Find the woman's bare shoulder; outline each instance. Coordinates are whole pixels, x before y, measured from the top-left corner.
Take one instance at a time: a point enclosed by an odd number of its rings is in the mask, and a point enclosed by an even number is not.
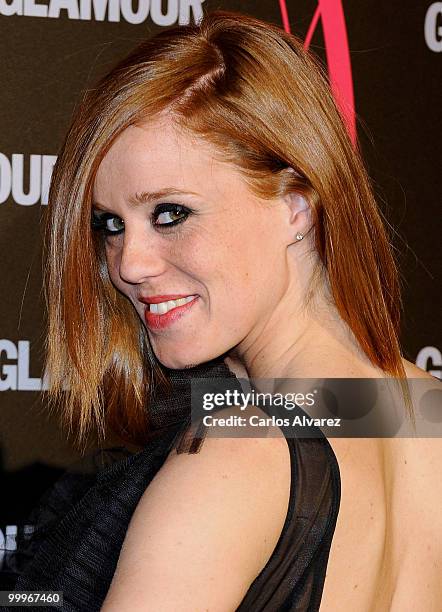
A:
[[[416,421],[416,430],[406,429],[407,435],[400,436],[383,441],[385,452],[387,472],[391,474],[390,483],[392,488],[402,499],[409,498],[403,509],[413,521],[415,512],[421,512],[421,520],[430,520],[434,509],[442,504],[442,480],[439,476],[442,472],[442,438],[440,434],[442,418],[442,382],[436,378],[407,360],[403,359],[404,368],[407,376],[409,389]],[[441,417],[438,423],[434,422],[430,428],[421,426],[425,410],[429,408],[425,398],[431,398],[431,418],[435,418],[434,409],[440,411]]]
[[[442,515],[440,511],[442,504],[442,438],[393,438],[384,441],[387,484],[387,524],[384,560],[385,571],[390,577],[392,595],[388,603],[388,610],[395,612],[414,609],[439,610],[442,597],[442,585],[440,578],[442,571]]]
[[[287,514],[291,477],[289,450],[286,441],[280,438],[227,438],[207,437],[198,454],[179,454],[172,452],[141,498],[128,529],[114,578],[103,608],[105,612],[128,608],[135,611],[158,609],[166,611],[205,609],[216,610],[235,609],[243,598],[250,584],[265,565],[277,543]]]
[[[402,360],[407,378],[414,379],[420,378],[426,379],[431,381],[432,379],[436,383],[438,382],[437,379],[426,371],[420,368],[413,363],[403,358]]]
[[[390,513],[390,523],[392,531],[396,533],[396,545],[406,551],[432,549],[440,567],[442,563],[442,515],[440,511],[442,503],[442,437],[399,437],[383,440],[386,484]]]

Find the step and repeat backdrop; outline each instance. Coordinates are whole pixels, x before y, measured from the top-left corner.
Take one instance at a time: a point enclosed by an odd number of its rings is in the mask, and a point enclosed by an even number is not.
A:
[[[0,234],[1,240],[0,279],[1,294],[0,363],[0,576],[6,581],[12,569],[9,565],[17,536],[31,528],[25,523],[29,512],[44,490],[80,457],[41,402],[44,323],[41,272],[41,216],[47,201],[53,167],[74,107],[82,92],[140,41],[166,27],[198,22],[204,12],[216,9],[236,10],[267,20],[301,37],[307,47],[321,58],[328,70],[334,90],[345,100],[347,125],[353,139],[359,139],[382,210],[395,231],[394,242],[402,272],[404,303],[402,342],[405,357],[440,378],[442,374],[442,335],[437,316],[442,310],[440,286],[441,255],[442,145],[442,2],[357,1],[345,0],[160,0],[0,0]]]

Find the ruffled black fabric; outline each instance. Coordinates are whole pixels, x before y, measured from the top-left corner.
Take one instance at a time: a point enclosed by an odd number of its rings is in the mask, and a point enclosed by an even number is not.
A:
[[[137,454],[126,454],[123,449],[101,456],[101,464],[105,459],[111,463],[85,474],[67,473],[44,498],[33,518],[37,528],[33,538],[17,552],[20,559],[16,590],[33,591],[63,591],[65,612],[98,612],[107,594],[131,517],[142,495],[174,447],[187,451],[195,442],[185,437],[190,421],[190,381],[192,376],[211,378],[230,378],[234,386],[241,390],[238,381],[222,363],[212,363],[188,370],[168,372],[173,386],[172,394],[157,397],[151,411],[155,414],[152,438],[147,447]],[[237,612],[283,611],[313,612],[319,609],[328,558],[340,503],[340,476],[336,458],[326,437],[287,440],[291,458],[292,475],[288,514],[277,545],[267,564],[251,585]],[[39,610],[55,610],[51,606]],[[299,408],[299,415],[306,414]]]

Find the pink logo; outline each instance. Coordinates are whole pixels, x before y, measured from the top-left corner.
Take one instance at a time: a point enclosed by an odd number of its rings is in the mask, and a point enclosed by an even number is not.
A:
[[[352,142],[356,145],[357,137],[352,74],[345,18],[341,0],[318,0],[318,5],[314,14],[304,42],[304,48],[308,49],[320,17],[321,18],[326,50],[326,55],[332,91],[338,107],[343,117]],[[286,0],[279,0],[284,30],[290,34],[290,27],[286,4]]]

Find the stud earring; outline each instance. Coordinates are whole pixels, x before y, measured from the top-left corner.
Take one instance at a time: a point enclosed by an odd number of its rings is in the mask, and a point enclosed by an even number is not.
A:
[[[301,241],[303,239],[304,235],[302,233],[298,232],[296,235],[296,239],[297,241]]]

